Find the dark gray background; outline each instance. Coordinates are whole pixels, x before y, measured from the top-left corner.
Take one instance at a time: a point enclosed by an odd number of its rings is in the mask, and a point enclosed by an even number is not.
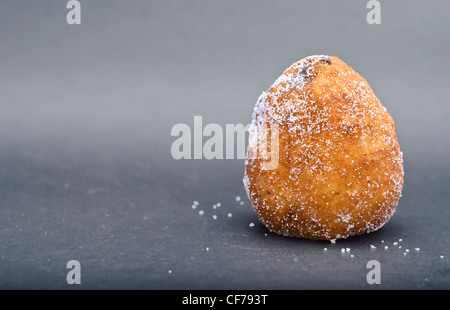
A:
[[[446,289],[450,287],[449,250],[450,148],[449,135],[450,3],[446,1],[382,1],[381,25],[367,25],[366,1],[237,1],[166,1],[134,1],[99,0],[81,1],[81,25],[69,26],[66,22],[66,1],[0,0],[0,288],[75,288],[66,283],[66,263],[73,259],[80,260],[82,271],[82,288],[219,289],[379,289]],[[382,229],[374,233],[339,241],[335,244],[282,237],[269,233],[256,218],[242,186],[244,160],[174,160],[170,154],[172,126],[179,123],[193,124],[193,115],[203,115],[203,123],[249,123],[256,98],[292,63],[312,54],[337,55],[365,77],[395,120],[399,142],[404,153],[405,187],[396,213]],[[381,285],[368,285],[366,264],[371,258],[381,262]],[[195,212],[191,207],[194,199],[201,203]],[[237,195],[243,197],[243,207],[234,200]],[[402,249],[392,243],[403,238]],[[350,253],[341,254],[342,247],[351,249]],[[222,203],[221,208],[214,210],[212,204]],[[407,247],[411,253],[402,255]]]

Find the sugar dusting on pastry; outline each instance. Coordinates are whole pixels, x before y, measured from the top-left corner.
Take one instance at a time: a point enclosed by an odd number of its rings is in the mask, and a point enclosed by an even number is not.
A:
[[[314,55],[303,59],[289,67],[258,99],[253,112],[249,135],[249,149],[257,149],[264,138],[269,137],[272,129],[276,127],[279,132],[278,146],[279,154],[279,165],[273,170],[262,169],[262,165],[267,159],[267,154],[254,153],[246,158],[246,169],[243,180],[246,191],[260,220],[272,231],[287,236],[332,240],[377,230],[387,222],[394,212],[401,194],[403,183],[403,162],[392,118],[375,95],[367,82],[357,73],[336,56]]]

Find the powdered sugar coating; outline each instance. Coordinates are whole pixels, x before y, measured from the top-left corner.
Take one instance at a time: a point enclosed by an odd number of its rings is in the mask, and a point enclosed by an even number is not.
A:
[[[244,186],[258,216],[269,229],[282,235],[331,240],[377,230],[387,222],[393,213],[400,197],[403,184],[403,173],[402,156],[395,133],[395,127],[391,117],[376,97],[369,85],[360,75],[335,56],[316,55],[305,58],[289,67],[268,90],[259,97],[253,112],[244,180]],[[269,155],[265,150],[261,151],[261,141],[270,136],[274,127],[280,132],[276,147],[279,151],[279,163],[276,169],[270,170],[261,168]],[[275,147],[269,144],[268,149]]]

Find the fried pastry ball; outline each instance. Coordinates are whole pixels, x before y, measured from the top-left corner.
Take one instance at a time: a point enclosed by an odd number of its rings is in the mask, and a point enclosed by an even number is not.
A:
[[[283,235],[318,240],[332,240],[372,232],[383,226],[395,211],[403,186],[403,161],[395,130],[393,119],[377,98],[366,80],[336,56],[319,55],[307,57],[295,63],[284,72],[267,91],[260,96],[256,104],[250,129],[244,183],[249,198],[259,218],[270,231]]]

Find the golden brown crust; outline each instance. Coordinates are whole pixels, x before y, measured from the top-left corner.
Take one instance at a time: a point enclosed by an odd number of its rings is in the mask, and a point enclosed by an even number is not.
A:
[[[392,118],[373,93],[368,83],[356,72],[336,56],[310,56],[294,64],[284,72],[268,91],[263,93],[256,104],[250,131],[249,149],[258,149],[260,141],[278,127],[279,143],[271,147],[278,147],[279,157],[278,168],[266,171],[262,165],[268,160],[260,154],[248,152],[245,177],[244,182],[248,195],[259,218],[270,230],[288,236],[332,240],[373,231],[385,224],[394,212],[401,194],[403,183],[402,154],[399,147]]]

